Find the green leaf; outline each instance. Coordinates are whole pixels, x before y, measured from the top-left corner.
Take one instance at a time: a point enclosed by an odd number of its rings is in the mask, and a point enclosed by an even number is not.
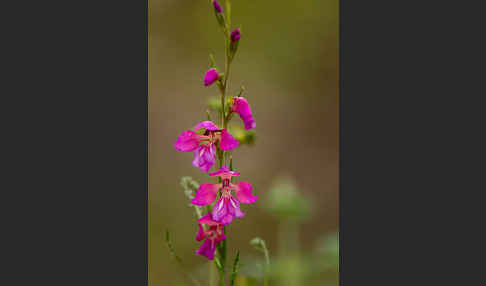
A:
[[[233,267],[231,275],[231,286],[234,286],[234,283],[236,279],[239,268],[238,269],[239,255],[240,253],[238,249],[234,262],[233,263]]]
[[[216,111],[221,112],[221,102],[220,97],[216,96],[209,97],[207,103],[209,108]]]
[[[226,29],[226,25],[224,17],[222,13],[218,13],[215,9],[212,10],[214,10],[217,21],[220,26],[224,30]]]
[[[216,256],[214,260],[214,261],[217,267],[220,271],[224,268],[223,267],[220,261]]]

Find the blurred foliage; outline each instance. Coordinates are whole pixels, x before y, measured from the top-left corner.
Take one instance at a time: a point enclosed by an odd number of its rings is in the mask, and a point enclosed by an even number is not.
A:
[[[309,285],[312,281],[319,280],[323,282],[322,277],[334,273],[331,276],[337,277],[339,273],[339,248],[338,233],[323,234],[316,244],[315,248],[306,253],[302,253],[298,256],[283,257],[275,256],[270,256],[270,270],[269,274],[270,281],[269,285],[276,285],[280,286],[289,285],[293,285],[297,286],[304,285]],[[264,278],[265,268],[265,259],[262,257],[245,256],[243,260],[241,270],[235,285],[240,286],[244,285],[249,286],[261,286]],[[328,283],[333,284],[330,278]],[[327,284],[318,284],[322,286]],[[259,244],[254,241],[254,244]]]
[[[219,96],[213,96],[208,98],[208,106],[211,110],[216,111],[219,113],[221,112],[221,100]]]
[[[220,115],[221,117],[221,97],[219,96],[211,96],[210,98],[209,96],[207,103],[210,110],[218,112],[218,119]],[[226,111],[229,110],[232,103],[232,97],[228,96],[226,99],[225,104],[225,109]]]
[[[295,182],[291,177],[285,176],[281,176],[274,181],[267,195],[265,205],[266,205],[265,209],[271,214],[282,220],[288,220],[301,221],[311,219],[313,212],[313,206],[311,200],[300,193]]]
[[[199,188],[199,184],[189,176],[185,176],[181,178],[181,182],[180,183],[183,189],[185,194],[189,200],[189,203],[195,196],[196,192]],[[194,208],[196,213],[197,218],[202,218],[203,208],[190,203],[187,205]]]
[[[256,137],[256,133],[254,129],[250,130],[245,130],[240,123],[231,123],[228,128],[230,133],[233,135],[236,140],[238,140],[241,145],[245,144],[249,145],[253,145],[255,143]]]

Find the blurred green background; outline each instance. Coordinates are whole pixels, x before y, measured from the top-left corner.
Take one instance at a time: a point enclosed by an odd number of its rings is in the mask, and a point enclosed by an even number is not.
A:
[[[234,221],[228,229],[228,252],[230,263],[237,249],[241,250],[242,275],[237,285],[261,285],[263,254],[250,245],[249,241],[257,236],[265,240],[270,253],[272,266],[271,285],[337,285],[338,177],[338,0],[265,1],[259,0],[232,0],[232,22],[234,27],[241,26],[242,34],[237,55],[231,67],[229,95],[236,95],[240,85],[246,87],[245,97],[250,103],[257,126],[255,145],[238,147],[233,154],[234,169],[241,172],[240,180],[251,182],[255,194],[260,198],[254,205],[241,205],[246,217]],[[216,86],[204,87],[201,80],[209,65],[208,54],[213,53],[218,67],[224,67],[224,41],[208,0],[149,0],[149,227],[149,285],[187,285],[169,253],[164,240],[164,231],[169,228],[174,248],[190,270],[204,283],[207,278],[207,260],[193,253],[201,245],[195,239],[197,228],[193,211],[180,185],[181,176],[190,176],[200,183],[210,181],[208,176],[191,165],[193,154],[176,151],[172,144],[182,131],[193,128],[197,122],[205,120],[208,99],[219,94]],[[233,122],[241,124],[240,118],[234,117]]]

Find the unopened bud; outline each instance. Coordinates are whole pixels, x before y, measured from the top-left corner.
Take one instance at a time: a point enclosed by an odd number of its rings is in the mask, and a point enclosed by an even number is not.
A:
[[[215,0],[213,0],[213,5],[216,13],[222,13],[222,8],[219,3]]]
[[[207,86],[211,85],[212,84],[217,80],[219,79],[219,75],[217,70],[214,68],[210,68],[206,73],[204,77],[204,85]]]
[[[232,42],[238,41],[241,37],[240,30],[238,29],[234,29],[236,30],[233,30],[230,37]]]
[[[241,38],[241,34],[239,29],[236,29],[232,31],[230,37],[231,42],[230,43],[230,55],[231,59],[235,56],[238,46],[240,38]]]

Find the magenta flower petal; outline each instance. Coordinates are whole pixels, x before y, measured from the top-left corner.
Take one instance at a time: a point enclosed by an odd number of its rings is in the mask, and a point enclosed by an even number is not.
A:
[[[234,198],[232,197],[230,197],[230,207],[232,211],[233,212],[235,217],[242,217],[246,215],[241,211],[239,202]]]
[[[238,113],[241,119],[243,120],[246,131],[252,129],[256,127],[256,123],[252,116],[251,108],[250,107],[246,99],[242,97],[234,97],[233,99],[232,112],[234,112]]]
[[[199,231],[196,237],[197,241],[205,240],[201,246],[195,253],[206,257],[211,260],[214,258],[214,251],[218,243],[226,239],[224,231],[224,227],[221,223],[214,220],[213,219],[210,213],[209,213],[202,217],[198,220],[199,226]],[[202,226],[203,223],[209,225],[209,228],[205,229]]]
[[[224,197],[220,197],[220,198],[217,202],[213,207],[212,214],[213,219],[219,222],[220,222],[223,217],[226,216],[227,212],[227,209],[225,203],[225,199]]]
[[[211,145],[203,145],[199,146],[195,151],[194,149],[194,156],[193,165],[198,168],[200,168],[200,170],[204,172],[208,172],[211,167],[216,163],[216,148],[214,144],[209,144]]]
[[[235,193],[237,198],[239,202],[246,204],[250,204],[255,202],[258,198],[257,196],[252,195],[251,190],[252,190],[252,186],[250,183],[246,182],[241,182],[235,186]]]
[[[239,202],[230,195],[223,195],[218,201],[213,208],[212,216],[213,214],[213,219],[220,222],[224,225],[230,224],[235,217],[242,217],[245,215],[240,209]]]
[[[248,117],[244,119],[243,118],[245,129],[248,130],[256,128],[256,123],[252,117]]]
[[[201,224],[199,224],[199,228],[198,232],[196,236],[196,240],[198,241],[202,241],[205,237],[205,234],[204,229]]]
[[[199,135],[193,131],[184,131],[177,139],[174,143],[174,147],[178,150],[184,152],[191,152],[195,150],[199,145]]]
[[[192,204],[200,206],[204,206],[209,204],[213,202],[216,199],[219,186],[218,184],[204,183],[199,187],[199,188],[196,193],[196,195],[191,201]]]
[[[216,69],[214,68],[210,68],[206,73],[204,77],[204,85],[207,86],[208,86],[215,82],[219,77],[219,75]]]
[[[202,128],[204,128],[210,131],[214,131],[219,130],[218,128],[213,122],[209,121],[205,121],[198,123],[193,130],[196,131]]]
[[[238,141],[229,133],[228,133],[226,129],[222,129],[221,134],[220,147],[222,150],[227,151],[231,150],[237,147],[238,145]]]
[[[223,166],[218,170],[214,172],[210,173],[209,172],[209,176],[226,176],[224,177],[239,176],[240,174],[240,173],[232,171],[230,171],[225,165],[221,165]]]
[[[216,247],[216,243],[215,241],[210,239],[206,239],[201,246],[196,252],[196,254],[207,257],[209,260],[213,260],[214,258],[214,254]]]
[[[205,224],[211,226],[219,224],[220,223],[214,220],[213,220],[210,213],[207,214],[199,219],[198,218],[198,223],[201,224]]]

